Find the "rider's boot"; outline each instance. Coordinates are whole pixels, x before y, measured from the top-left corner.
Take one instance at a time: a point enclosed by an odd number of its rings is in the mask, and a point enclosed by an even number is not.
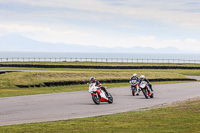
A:
[[[148,92],[148,96],[151,96],[151,92],[149,90]]]

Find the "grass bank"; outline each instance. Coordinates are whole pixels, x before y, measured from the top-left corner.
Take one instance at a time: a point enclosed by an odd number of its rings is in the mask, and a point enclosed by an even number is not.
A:
[[[34,88],[19,88],[14,85],[26,85],[43,84],[43,82],[48,82],[71,81],[88,81],[90,77],[95,76],[95,78],[99,80],[114,79],[130,79],[134,72],[139,75],[145,75],[148,79],[165,78],[185,78],[184,74],[185,75],[200,76],[200,70],[194,70],[172,69],[116,69],[86,69],[64,68],[32,68],[10,67],[0,67],[0,70],[35,70],[31,72],[17,72],[2,74],[0,76],[0,97],[11,96],[19,96],[23,95],[42,94],[49,93],[64,92],[73,91],[86,90],[89,86],[86,87],[81,85],[69,86],[45,87]],[[149,64],[145,63],[108,63],[86,62],[12,62],[10,63],[27,64],[60,65],[117,65],[155,65],[182,65],[186,66],[191,64],[171,64],[153,63]],[[129,83],[119,83],[115,85],[124,86],[129,86]],[[116,86],[113,84],[111,84],[111,88]],[[193,64],[195,66],[198,64]]]
[[[132,72],[98,72],[86,71],[84,72],[15,72],[3,74],[0,75],[0,87],[1,89],[5,89],[14,88],[16,84],[17,85],[24,85],[39,84],[43,84],[43,82],[48,82],[67,81],[88,81],[90,77],[94,76],[95,78],[99,80],[116,79],[130,79],[131,75],[132,77]],[[160,78],[185,78],[185,76],[176,73],[176,74],[168,72],[138,72],[138,75],[144,74],[147,78],[151,79]]]
[[[66,92],[79,91],[88,90],[88,85],[86,84],[84,85],[75,85],[63,86],[45,87],[35,87],[23,88],[19,88],[15,87],[15,88],[4,89],[0,89],[0,97],[7,97],[16,96],[31,95],[42,94],[55,93]],[[127,86],[128,87],[130,86],[129,83],[106,83],[102,85],[107,87],[107,89],[108,89],[116,87],[123,87]],[[187,81],[166,81],[162,82],[150,82],[154,85],[159,84],[165,84],[178,83],[189,82]],[[192,82],[194,81],[189,81]]]
[[[44,87],[39,87],[19,88],[14,85],[26,85],[43,84],[43,82],[47,82],[68,81],[78,81],[83,80],[88,81],[90,76],[95,76],[97,80],[108,79],[128,79],[132,76],[133,72],[131,71],[126,72],[122,71],[108,71],[110,70],[104,71],[91,71],[87,70],[89,71],[82,71],[60,72],[15,72],[3,74],[0,75],[0,97],[18,96],[27,95],[40,94],[55,93],[62,92],[77,91],[86,90],[88,89],[88,85],[74,85],[66,86]],[[181,74],[176,73],[175,71],[173,72],[166,72],[168,71],[161,72],[154,70],[156,71],[143,71],[143,73],[142,70],[137,72],[138,75],[144,74],[147,78],[151,79],[160,78],[185,78],[185,76]],[[123,86],[129,86],[129,85],[128,81],[127,83],[114,83],[109,85],[109,89],[110,87]]]
[[[200,111],[200,97],[195,100],[189,100],[184,102],[178,103],[173,106],[161,108],[157,108],[149,110],[143,111],[137,111],[117,114],[94,117],[67,120],[63,121],[49,122],[41,123],[25,124],[6,126],[0,126],[0,132],[5,133],[15,133],[24,132],[33,133],[37,132],[50,133],[67,133],[71,132],[92,133],[98,133],[102,132],[111,133],[115,132],[133,133],[133,132],[137,133],[161,133],[165,132],[182,133],[190,133],[188,132],[196,133],[200,131],[200,119],[199,115]]]
[[[73,71],[80,72],[130,72],[135,73],[152,72],[165,72],[176,73],[184,75],[199,76],[200,76],[200,70],[194,70],[184,69],[186,70],[182,69],[84,69],[68,68],[33,68],[17,67],[0,67],[0,70],[23,70],[27,71],[31,70],[36,71],[54,71],[69,72]]]

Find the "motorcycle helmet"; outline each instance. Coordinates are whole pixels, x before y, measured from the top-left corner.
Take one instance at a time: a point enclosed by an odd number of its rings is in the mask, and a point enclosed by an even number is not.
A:
[[[146,76],[142,75],[140,77],[141,80],[145,79],[145,77]]]
[[[133,77],[137,77],[137,74],[135,73],[134,72]]]
[[[90,77],[90,80],[88,80],[92,83],[95,82],[95,77]]]

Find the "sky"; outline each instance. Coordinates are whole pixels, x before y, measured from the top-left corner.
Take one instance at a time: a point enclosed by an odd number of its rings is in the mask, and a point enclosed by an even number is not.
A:
[[[200,51],[200,0],[0,0],[0,37],[4,35],[13,34],[22,35],[38,41],[55,43],[78,44],[89,46],[116,47],[123,47],[125,48],[137,46],[157,48],[174,47],[181,50],[194,51]]]

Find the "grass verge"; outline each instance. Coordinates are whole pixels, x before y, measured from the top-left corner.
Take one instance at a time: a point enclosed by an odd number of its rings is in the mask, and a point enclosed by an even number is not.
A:
[[[33,87],[27,88],[19,88],[14,85],[26,85],[43,84],[43,82],[73,81],[82,80],[88,81],[89,77],[95,76],[95,78],[99,80],[114,79],[130,79],[133,73],[137,73],[139,75],[137,76],[144,75],[149,79],[162,78],[185,78],[185,76],[183,75],[200,76],[200,70],[192,70],[170,69],[165,69],[167,70],[161,69],[85,69],[65,68],[26,68],[0,67],[1,70],[36,70],[31,72],[18,72],[2,74],[0,76],[0,97],[15,96],[27,95],[40,94],[52,93],[63,92],[74,91],[87,90],[89,86],[85,85],[65,86],[49,87],[31,88]],[[68,65],[124,65],[146,65],[143,63],[139,63],[141,64],[135,63],[106,63],[84,62],[33,62],[33,64],[48,64],[61,65],[59,64]],[[174,64],[150,63],[147,65],[174,65]],[[128,86],[128,83],[119,83],[115,85]],[[31,62],[23,62],[25,63],[17,62],[12,63],[27,64],[31,64]],[[177,65],[182,65],[187,66],[187,64],[175,64]],[[113,84],[110,86],[115,87]],[[47,72],[40,72],[45,71]]]
[[[43,84],[43,82],[49,82],[68,81],[88,81],[90,77],[94,76],[97,80],[119,79],[130,79],[131,75],[132,77],[132,72],[100,72],[87,71],[83,72],[15,72],[3,74],[0,75],[0,88],[2,89],[6,89],[15,88],[15,85],[26,85]],[[144,74],[147,78],[152,79],[161,78],[165,79],[166,78],[185,78],[185,76],[180,74],[167,72],[138,72],[139,75]]]
[[[74,85],[64,86],[46,87],[39,87],[21,88],[17,88],[4,89],[0,89],[0,97],[7,97],[16,96],[31,95],[42,94],[55,93],[66,92],[79,91],[88,90],[88,85],[86,84],[84,85]],[[130,86],[129,83],[106,83],[102,85],[105,86],[109,89],[109,88],[120,87],[128,87]],[[164,82],[151,82],[153,85],[160,84],[180,83],[184,83],[183,82],[183,81],[168,81]],[[188,81],[184,81],[185,82],[189,82]],[[192,81],[190,81],[190,82],[194,82]]]
[[[189,100],[184,102],[178,103],[172,106],[161,108],[156,108],[149,110],[137,111],[117,114],[94,117],[74,119],[62,121],[50,122],[39,123],[25,124],[5,126],[0,126],[0,132],[3,133],[32,133],[38,132],[47,133],[63,133],[67,132],[67,133],[71,132],[92,133],[98,133],[102,132],[111,133],[115,132],[134,133],[132,132],[139,133],[162,133],[166,132],[179,133],[190,133],[188,132],[196,133],[200,131],[200,119],[199,115],[200,111],[200,97],[194,100]]]
[[[47,71],[51,72],[55,71],[68,72],[74,71],[79,72],[126,72],[135,73],[152,72],[165,72],[176,73],[186,75],[196,76],[200,76],[200,70],[197,70],[193,69],[195,70],[183,69],[84,69],[68,68],[33,68],[17,67],[0,67],[0,70],[18,70],[33,71],[31,70],[36,71]]]

